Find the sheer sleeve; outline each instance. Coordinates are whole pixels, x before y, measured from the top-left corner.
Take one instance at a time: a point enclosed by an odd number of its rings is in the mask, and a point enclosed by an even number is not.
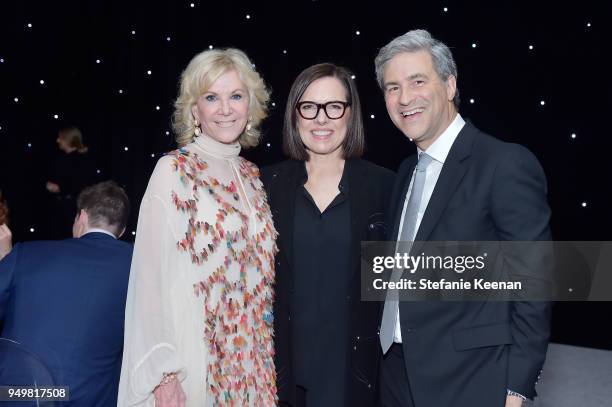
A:
[[[119,394],[119,405],[137,405],[143,403],[151,404],[152,392],[162,379],[164,373],[177,372],[181,381],[186,376],[185,364],[178,357],[174,315],[171,294],[175,283],[176,273],[172,259],[176,250],[176,241],[172,225],[172,217],[176,211],[169,207],[171,190],[170,186],[174,178],[171,168],[170,157],[164,157],[158,163],[154,171],[141,204],[127,297],[125,319],[124,353]]]

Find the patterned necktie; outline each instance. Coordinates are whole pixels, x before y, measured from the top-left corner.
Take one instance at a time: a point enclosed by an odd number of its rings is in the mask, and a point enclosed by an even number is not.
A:
[[[422,198],[426,175],[426,169],[433,160],[432,157],[423,152],[419,156],[412,187],[405,213],[400,235],[399,241],[412,241],[416,234],[416,229],[418,213]],[[397,316],[399,310],[397,290],[387,290],[387,294],[384,306],[380,332],[380,340],[383,353],[387,352],[393,342]],[[390,281],[396,282],[400,280],[403,270],[395,268],[391,275]]]

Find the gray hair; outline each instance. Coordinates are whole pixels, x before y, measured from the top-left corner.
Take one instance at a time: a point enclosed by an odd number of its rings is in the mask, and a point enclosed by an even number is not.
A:
[[[384,89],[384,83],[383,72],[385,64],[398,54],[405,52],[417,52],[422,50],[426,51],[431,55],[434,67],[439,77],[446,82],[451,75],[457,78],[458,76],[456,64],[449,48],[447,45],[433,38],[429,32],[425,30],[420,29],[413,30],[395,38],[381,49],[375,59],[375,68],[377,81],[381,89]],[[457,87],[453,100],[455,107],[458,108],[460,103],[459,90]]]

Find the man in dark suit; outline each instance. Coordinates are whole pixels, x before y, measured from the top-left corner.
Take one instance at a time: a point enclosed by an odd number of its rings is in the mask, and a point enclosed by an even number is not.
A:
[[[73,224],[73,239],[57,241],[38,241],[17,244],[8,255],[0,261],[0,319],[4,319],[2,338],[4,355],[0,354],[0,385],[42,383],[69,387],[70,406],[116,406],[118,384],[122,357],[125,301],[133,246],[117,239],[123,234],[129,215],[129,200],[122,188],[110,181],[97,184],[82,191],[77,200],[78,213]],[[8,382],[12,380],[26,380],[20,383]]]
[[[391,200],[391,211],[394,240],[403,241],[526,241],[550,240],[549,222],[550,212],[547,202],[545,176],[536,158],[526,149],[518,145],[503,142],[483,133],[462,119],[458,112],[457,69],[449,48],[423,30],[415,30],[396,38],[380,50],[375,62],[378,82],[383,91],[388,113],[393,122],[417,147],[418,155],[407,158],[400,167]],[[384,406],[414,406],[419,407],[520,406],[525,398],[531,398],[545,358],[549,334],[550,304],[546,302],[518,302],[484,301],[446,302],[439,301],[399,302],[386,298],[381,322],[380,339],[384,355],[380,374],[382,402]]]

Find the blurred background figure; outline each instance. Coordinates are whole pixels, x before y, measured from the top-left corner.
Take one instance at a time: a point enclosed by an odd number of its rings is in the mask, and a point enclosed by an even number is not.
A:
[[[0,189],[0,260],[9,253],[12,247],[12,236],[11,232],[8,227],[9,220],[8,219],[9,211],[8,206],[5,201],[2,195],[2,191]],[[1,320],[0,322],[0,330],[1,328]]]
[[[59,129],[57,140],[58,147],[61,152],[52,163],[49,173],[49,178],[46,183],[46,189],[52,196],[50,207],[51,211],[49,222],[50,227],[49,236],[54,239],[68,238],[71,234],[71,227],[75,211],[76,197],[83,188],[93,183],[94,171],[88,153],[88,147],[84,144],[81,131],[75,125]]]
[[[7,203],[5,201],[1,189],[0,192],[0,225],[3,224],[8,224],[8,218],[9,212]]]

